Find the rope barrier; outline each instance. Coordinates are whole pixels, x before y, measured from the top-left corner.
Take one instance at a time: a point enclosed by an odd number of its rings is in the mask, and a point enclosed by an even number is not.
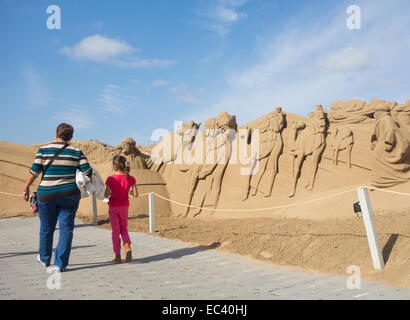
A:
[[[181,206],[192,208],[213,211],[238,212],[257,211],[261,211],[279,209],[297,206],[310,203],[319,201],[327,199],[348,193],[356,190],[356,188],[352,189],[351,189],[341,192],[327,196],[315,199],[313,199],[296,203],[287,205],[283,205],[271,207],[263,208],[259,208],[253,209],[255,208],[243,209],[215,209],[202,207],[191,205],[189,205],[173,200],[167,198],[162,196],[155,193],[154,194],[160,198]]]
[[[216,209],[197,206],[193,205],[189,205],[185,203],[179,202],[162,196],[154,192],[152,193],[157,196],[157,197],[174,204],[185,207],[204,210],[213,211],[236,212],[259,211],[273,210],[277,209],[281,209],[303,205],[336,197],[350,192],[355,191],[359,188],[367,188],[370,190],[372,190],[389,193],[406,196],[410,196],[410,193],[406,193],[402,192],[387,190],[369,186],[357,186],[357,187],[350,189],[337,193],[330,195],[314,199],[308,200],[286,205],[282,205],[270,207],[263,208],[235,209]],[[1,194],[12,196],[21,197],[22,195],[4,192],[0,191],[0,195]],[[149,195],[149,193],[145,193],[143,194],[139,194],[138,197]]]
[[[374,187],[368,186],[361,186],[361,188],[368,188],[369,190],[373,190],[383,192],[395,194],[407,196],[410,196],[410,193],[406,193],[389,190],[386,190]]]
[[[3,194],[13,196],[21,197],[23,195],[19,194],[21,195],[18,194],[14,194],[12,193],[2,192],[0,191],[0,194]]]

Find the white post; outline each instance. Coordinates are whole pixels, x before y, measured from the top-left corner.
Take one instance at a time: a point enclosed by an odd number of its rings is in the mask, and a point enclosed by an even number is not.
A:
[[[155,228],[155,207],[154,194],[155,193],[151,192],[149,194],[149,225],[150,233],[154,233],[156,231]]]
[[[376,228],[374,216],[367,188],[359,188],[357,191],[364,222],[372,259],[375,270],[382,270],[384,267],[384,261]]]
[[[98,224],[97,210],[97,206],[96,195],[95,193],[96,192],[92,193],[92,200],[93,214],[93,218],[94,226],[97,226]]]

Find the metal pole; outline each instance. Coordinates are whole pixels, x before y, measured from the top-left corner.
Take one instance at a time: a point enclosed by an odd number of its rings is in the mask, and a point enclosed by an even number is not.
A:
[[[95,193],[96,192],[92,193],[92,200],[93,214],[93,218],[94,226],[97,226],[98,224],[97,210],[97,206],[96,195]]]
[[[384,261],[377,232],[375,222],[374,216],[367,188],[359,188],[357,191],[364,222],[372,259],[374,268],[377,270],[382,270],[384,267]]]
[[[154,233],[156,231],[155,228],[155,207],[154,194],[155,193],[151,192],[149,194],[149,225],[150,233]]]

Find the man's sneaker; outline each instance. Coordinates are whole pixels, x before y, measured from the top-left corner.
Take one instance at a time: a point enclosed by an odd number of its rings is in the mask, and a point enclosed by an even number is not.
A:
[[[50,265],[48,264],[47,264],[41,261],[40,256],[38,253],[37,257],[37,261],[45,267],[48,267]]]

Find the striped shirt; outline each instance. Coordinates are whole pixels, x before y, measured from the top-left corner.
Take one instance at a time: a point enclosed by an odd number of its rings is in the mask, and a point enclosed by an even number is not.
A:
[[[40,201],[45,201],[56,198],[67,196],[79,195],[81,194],[76,183],[76,173],[77,169],[81,170],[86,176],[90,177],[92,174],[92,169],[86,157],[81,150],[69,145],[54,161],[50,167],[47,170],[37,190],[37,196]],[[40,148],[36,154],[34,162],[29,171],[34,177],[38,177],[44,170],[50,160],[65,144],[65,142],[53,142]]]

